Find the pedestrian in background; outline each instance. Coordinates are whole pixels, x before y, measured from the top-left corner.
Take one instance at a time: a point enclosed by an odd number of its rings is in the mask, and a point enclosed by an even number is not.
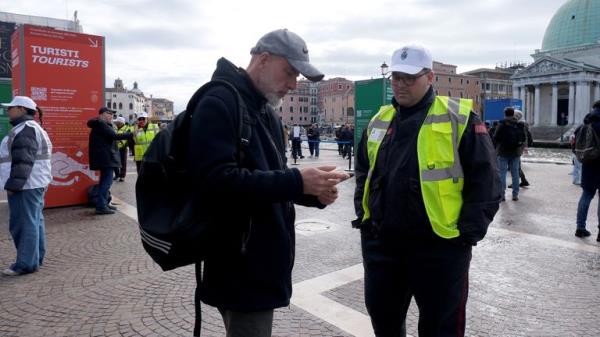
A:
[[[89,137],[89,152],[90,170],[99,170],[100,176],[96,204],[96,214],[100,215],[113,214],[117,208],[109,203],[109,194],[113,179],[114,170],[121,167],[121,162],[117,146],[116,141],[130,139],[133,135],[129,132],[119,134],[114,130],[111,124],[115,111],[105,107],[100,108],[98,117],[89,120],[87,124],[91,131]]]
[[[125,139],[117,141],[117,148],[118,148],[121,165],[116,171],[116,175],[114,179],[123,182],[126,176],[127,170],[127,162],[128,146],[129,140]],[[127,132],[131,132],[130,127],[125,123],[125,119],[120,116],[114,120],[116,134],[123,134]]]
[[[577,127],[574,132],[570,137],[570,145],[573,153],[572,157],[573,169],[571,175],[572,173],[572,183],[576,185],[581,185],[581,168],[582,164],[579,160],[575,154],[575,150],[576,138],[583,125],[583,124]]]
[[[356,150],[356,189],[354,199],[357,218],[352,226],[360,228],[365,279],[365,302],[376,336],[403,336],[405,332],[404,321],[413,295],[419,310],[418,336],[463,336],[464,334],[472,246],[485,236],[489,225],[498,209],[500,193],[494,149],[486,128],[477,115],[471,111],[472,100],[436,96],[432,84],[435,78],[432,58],[428,50],[421,46],[409,45],[394,52],[390,68],[393,95],[392,104],[383,106],[371,120]]]
[[[319,156],[320,134],[320,130],[318,126],[318,124],[314,123],[309,128],[307,134],[307,140],[308,138],[310,156],[312,159],[313,155],[317,159]]]
[[[45,225],[43,213],[45,192],[52,179],[51,164],[52,144],[45,130],[33,119],[37,111],[41,117],[42,111],[31,98],[24,96],[15,96],[11,102],[3,105],[7,110],[9,121],[13,128],[3,139],[0,145],[0,183],[7,192],[9,211],[9,230],[17,252],[15,262],[2,272],[7,276],[14,276],[36,272],[43,263],[46,250]]]
[[[596,240],[600,243],[600,157],[589,163],[582,163],[581,172],[581,183],[582,193],[578,204],[577,215],[577,228],[575,234],[575,236],[583,238],[592,235],[586,228],[587,217],[590,204],[596,193],[599,195],[598,208],[597,212],[599,232]],[[597,138],[600,138],[600,101],[596,101],[593,106],[593,109],[591,113],[585,117],[584,122],[586,124],[591,124]]]
[[[295,124],[292,129],[292,156],[293,160],[298,158],[302,159],[305,157],[302,155],[301,142],[302,144],[301,134],[302,136],[301,127],[297,124]]]
[[[494,135],[494,142],[496,145],[497,158],[499,170],[502,192],[501,200],[505,201],[505,191],[507,186],[506,181],[506,176],[509,169],[512,177],[512,201],[519,201],[519,177],[520,159],[527,144],[527,134],[525,128],[525,124],[519,122],[515,117],[515,109],[512,107],[507,107],[504,111],[505,119],[499,122],[499,125]]]
[[[133,138],[134,142],[134,160],[136,164],[136,169],[139,174],[142,159],[150,144],[156,135],[160,130],[157,124],[153,123],[148,120],[148,115],[145,111],[138,114],[136,129],[135,127]]]

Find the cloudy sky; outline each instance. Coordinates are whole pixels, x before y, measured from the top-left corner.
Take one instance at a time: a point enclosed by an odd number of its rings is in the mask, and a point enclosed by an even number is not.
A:
[[[362,0],[329,1],[325,0],[286,1],[278,0],[172,0],[164,1],[142,0],[24,0],[14,1],[0,10],[20,14],[71,19],[76,9],[85,33],[106,36],[106,86],[112,86],[115,78],[120,77],[129,89],[136,80],[144,93],[173,100],[177,111],[182,110],[193,92],[210,78],[218,57],[224,56],[236,64],[245,67],[249,59],[249,50],[264,33],[279,28],[287,28],[297,33],[307,41],[311,60],[328,78],[340,76],[355,80],[380,76],[379,67],[384,60],[388,64],[393,51],[406,43],[417,42],[430,48],[435,60],[457,65],[459,73],[481,67],[493,67],[499,63],[520,61],[529,63],[534,49],[540,48],[545,29],[554,13],[566,0]]]

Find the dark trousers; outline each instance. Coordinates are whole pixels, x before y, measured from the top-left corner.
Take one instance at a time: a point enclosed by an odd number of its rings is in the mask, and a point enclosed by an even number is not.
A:
[[[420,337],[447,337],[464,336],[466,307],[468,292],[468,273],[471,257],[471,246],[464,246],[442,240],[405,240],[384,238],[375,236],[362,229],[361,234],[363,261],[365,272],[365,302],[376,336],[381,337],[402,336],[407,311],[413,295],[419,309],[419,318],[418,329]]]
[[[311,156],[315,155],[313,156],[319,157],[319,149],[320,141],[316,140],[309,140],[309,151]]]
[[[337,144],[338,146],[338,154],[341,155],[343,154],[344,144],[338,142],[340,142],[339,139]]]
[[[120,160],[121,162],[121,166],[118,171],[117,177],[122,178],[124,179],[126,175],[127,169],[127,156],[128,148],[124,147],[119,149]]]
[[[343,158],[349,157],[348,158],[352,155],[352,144],[350,143],[345,143],[344,145],[343,143],[343,147],[342,154]]]
[[[136,170],[138,174],[139,174],[141,166],[141,163],[143,162],[139,161],[135,161],[136,166]]]
[[[292,141],[292,157],[294,158],[303,157],[302,155],[301,146],[301,142],[302,142],[300,138],[293,138]]]
[[[226,330],[226,337],[270,337],[272,332],[273,316],[273,310],[260,311],[254,312],[243,312],[220,309],[219,310],[222,316]]]
[[[113,178],[114,168],[110,167],[100,169],[100,177],[98,187],[98,194],[96,206],[96,210],[103,210],[107,208],[109,201],[109,193]]]

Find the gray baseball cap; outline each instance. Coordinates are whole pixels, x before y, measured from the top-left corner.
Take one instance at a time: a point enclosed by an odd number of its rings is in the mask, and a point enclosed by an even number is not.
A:
[[[265,52],[286,58],[292,67],[309,80],[315,82],[322,80],[324,75],[309,62],[308,50],[305,41],[298,35],[286,29],[280,29],[268,33],[261,37],[255,46],[250,51],[251,54],[259,54]]]

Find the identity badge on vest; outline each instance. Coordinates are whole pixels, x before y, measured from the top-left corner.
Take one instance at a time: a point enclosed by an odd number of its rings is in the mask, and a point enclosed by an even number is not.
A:
[[[383,138],[387,130],[375,128],[373,128],[370,135],[369,136],[369,141],[374,142],[380,142]]]

